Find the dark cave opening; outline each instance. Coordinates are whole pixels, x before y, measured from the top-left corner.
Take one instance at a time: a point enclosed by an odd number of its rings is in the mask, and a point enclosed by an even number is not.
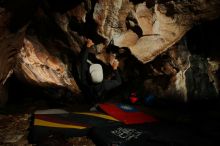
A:
[[[220,30],[218,27],[220,24],[220,20],[219,18],[210,22],[204,22],[195,26],[186,34],[187,38],[188,47],[190,51],[194,54],[199,54],[206,58],[208,57],[216,59],[220,58],[220,52],[218,51],[220,38],[219,37]]]
[[[111,74],[112,70],[109,65],[100,60],[111,53],[115,53],[117,58],[122,64],[119,70],[123,84],[107,93],[104,102],[111,103],[120,103],[133,106],[138,109],[159,119],[159,123],[147,124],[143,126],[149,131],[148,137],[145,141],[152,137],[149,144],[168,145],[179,145],[196,144],[206,145],[218,143],[219,132],[220,110],[219,85],[214,86],[214,82],[220,79],[220,68],[216,69],[219,64],[220,58],[219,48],[220,18],[214,20],[194,25],[192,29],[188,31],[182,39],[166,51],[144,65],[131,51],[129,47],[116,47],[112,41],[99,52],[99,60],[91,50],[93,61],[103,65],[104,75],[107,79]],[[8,28],[12,33],[18,32],[23,26],[29,24],[24,36],[37,42],[33,47],[44,46],[36,51],[45,49],[48,54],[52,54],[52,59],[48,58],[44,59],[44,54],[39,57],[43,63],[51,61],[49,65],[41,64],[47,72],[53,64],[57,65],[61,61],[68,70],[67,75],[71,75],[78,86],[80,91],[79,62],[80,52],[85,44],[84,38],[90,38],[97,44],[101,43],[105,44],[107,39],[97,33],[98,24],[93,19],[94,8],[97,1],[81,0],[39,0],[31,1],[23,0],[19,1],[11,0],[7,1],[1,0],[0,5],[7,9],[13,13],[10,20]],[[23,135],[27,144],[27,137],[30,131],[29,127],[13,133],[7,132],[14,128],[19,129],[24,124],[15,118],[22,114],[26,116],[26,125],[30,124],[33,117],[33,113],[37,110],[58,109],[63,109],[71,112],[92,112],[91,108],[96,107],[95,103],[89,103],[83,94],[75,94],[71,89],[66,86],[51,83],[47,84],[34,82],[19,76],[23,73],[18,74],[22,66],[18,66],[13,75],[9,77],[5,85],[8,96],[8,102],[2,107],[0,107],[0,145],[3,143],[4,135]],[[45,138],[40,145],[65,145],[66,137],[53,132],[50,136]],[[86,11],[85,18],[86,22],[79,21],[75,16],[65,15],[67,11],[83,3]],[[142,37],[143,32],[135,19],[128,16],[125,21],[131,21],[135,23],[134,27],[125,22],[126,29],[131,29],[140,37]],[[156,3],[162,3],[171,2],[165,6],[171,11],[166,12],[166,16],[172,16],[174,7],[170,0],[160,0]],[[156,1],[130,0],[134,4],[145,2],[147,7],[151,9],[155,5]],[[177,88],[186,91],[187,100],[182,100],[184,93],[178,90],[174,95],[172,88]],[[58,22],[66,24],[69,32],[65,32],[63,28],[59,26]],[[58,21],[54,18],[55,13],[64,16]],[[7,127],[13,122],[19,122],[16,124],[11,127]],[[56,70],[56,65],[53,72],[60,72],[60,68]],[[131,98],[135,97],[136,102],[132,103]],[[88,139],[93,139],[89,134]],[[68,24],[64,19],[68,18]],[[67,116],[62,116],[62,120]],[[21,59],[16,62],[20,63]],[[101,130],[105,132],[109,130]]]

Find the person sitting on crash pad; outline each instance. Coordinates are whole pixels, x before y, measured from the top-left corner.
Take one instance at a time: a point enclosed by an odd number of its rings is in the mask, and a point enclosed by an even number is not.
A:
[[[85,94],[89,99],[88,100],[95,102],[99,101],[99,102],[103,100],[102,98],[105,92],[106,92],[120,85],[122,81],[118,71],[119,61],[116,59],[112,57],[111,57],[110,61],[110,65],[112,66],[113,71],[115,75],[114,78],[107,80],[103,79],[103,69],[101,65],[96,63],[93,63],[88,59],[89,49],[93,47],[94,45],[93,41],[91,39],[87,39],[87,44],[83,51],[82,49],[81,68],[81,78],[82,84]]]

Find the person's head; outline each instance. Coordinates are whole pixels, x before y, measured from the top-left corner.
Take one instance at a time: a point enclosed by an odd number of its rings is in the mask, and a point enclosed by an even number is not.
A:
[[[101,83],[103,80],[103,70],[101,65],[99,64],[92,64],[91,66],[90,64],[89,72],[91,76],[91,79],[93,83]]]

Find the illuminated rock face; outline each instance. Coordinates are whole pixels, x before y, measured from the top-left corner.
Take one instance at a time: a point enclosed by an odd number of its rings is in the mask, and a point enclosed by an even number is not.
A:
[[[127,0],[100,1],[96,3],[94,10],[93,16],[98,25],[98,33],[109,41],[114,40],[114,45],[121,47],[128,47],[134,56],[139,60],[144,63],[146,63],[154,59],[155,57],[164,52],[170,47],[182,38],[182,37],[191,27],[196,21],[203,19],[210,19],[215,18],[219,12],[215,11],[206,11],[220,6],[218,1],[209,2],[196,0],[191,3],[187,1],[178,2],[170,1],[163,3],[156,4],[152,7],[147,7],[147,2],[140,3],[135,5]]]
[[[108,69],[109,52],[113,47],[119,57],[121,74],[123,76],[125,84],[134,81],[140,82],[144,89],[142,94],[154,94],[158,97],[162,97],[174,98],[175,100],[188,101],[190,96],[196,97],[205,96],[211,93],[214,97],[219,91],[219,78],[216,74],[219,70],[219,61],[206,59],[200,56],[197,57],[188,50],[186,39],[181,40],[184,35],[197,23],[215,19],[219,16],[220,4],[219,0],[205,1],[206,0],[180,1],[160,0],[155,3],[155,1],[133,0],[98,0],[94,1],[88,0],[83,1],[79,0],[72,1],[66,0],[62,1],[56,0],[55,1],[47,0],[39,2],[35,1],[31,2],[27,0],[16,1],[16,6],[13,1],[0,2],[0,52],[0,95],[3,102],[7,97],[5,84],[8,78],[14,72],[19,78],[29,82],[29,83],[44,87],[65,88],[75,95],[80,95],[79,80],[79,62],[80,52],[83,48],[87,38],[91,38],[97,45],[97,50],[90,50],[95,55],[97,59],[103,62]],[[208,92],[203,92],[204,87],[208,89]],[[204,79],[200,87],[199,84],[203,77]],[[203,66],[199,69],[194,66]],[[194,72],[202,72],[202,75]]]
[[[46,48],[36,39],[38,38],[30,38],[32,39],[25,38],[24,40],[24,44],[19,53],[18,56],[19,63],[17,65],[17,70],[20,70],[19,74],[26,78],[28,80],[34,83],[44,87],[51,86],[59,86],[68,88],[68,89],[77,94],[80,91],[74,79],[69,71],[70,66],[69,68],[67,61],[66,63],[56,56],[54,56],[48,52]]]

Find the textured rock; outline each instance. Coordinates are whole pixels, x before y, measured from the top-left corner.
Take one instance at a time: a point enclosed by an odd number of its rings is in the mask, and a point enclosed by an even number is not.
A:
[[[113,38],[115,46],[124,47],[129,47],[133,55],[137,57],[137,59],[145,63],[150,61],[160,54],[165,51],[174,44],[181,39],[184,34],[190,29],[192,25],[199,20],[204,19],[213,19],[219,16],[219,1],[202,1],[196,0],[190,3],[189,1],[178,2],[170,1],[163,3],[155,4],[154,8],[148,8],[145,2],[134,5],[125,0],[116,0],[112,1],[100,1],[96,4],[94,14],[94,18],[98,24],[98,33],[109,41]],[[128,18],[129,27],[125,27],[126,22],[126,18]],[[129,20],[129,15],[130,14],[132,19]],[[136,38],[138,34],[139,38]],[[136,31],[131,30],[135,29]]]
[[[216,61],[208,59],[208,72],[209,80],[212,84],[213,83],[214,86],[217,94],[219,95],[220,89],[220,85],[219,81],[220,81],[218,74],[218,72],[220,69],[220,62],[218,61]]]
[[[147,1],[141,0],[103,0],[91,1],[93,0],[55,1],[48,0],[40,1],[17,0],[17,1],[10,1],[6,7],[0,9],[0,53],[0,100],[5,101],[7,94],[7,86],[3,86],[13,72],[19,77],[28,81],[36,85],[54,89],[60,88],[68,89],[74,94],[78,94],[80,91],[78,84],[79,77],[78,73],[80,52],[85,44],[86,38],[91,38],[98,47],[90,52],[95,55],[97,59],[106,64],[109,64],[109,52],[116,53],[120,63],[121,74],[125,82],[138,84],[139,83],[144,84],[145,92],[152,93],[159,97],[169,97],[178,98],[183,101],[188,101],[190,96],[194,98],[211,93],[214,95],[219,92],[219,65],[218,61],[210,59],[207,61],[206,57],[197,56],[190,51],[186,46],[186,40],[181,40],[185,33],[195,25],[206,20],[211,20],[219,17],[220,4],[219,0],[208,1],[204,0],[186,0],[182,1],[172,0]],[[106,74],[109,73],[110,67],[106,65]],[[202,90],[208,88],[208,92]],[[204,80],[200,77],[196,76],[203,76]],[[198,69],[197,65],[202,67]]]
[[[168,95],[176,98],[176,100],[181,100],[185,102],[186,102],[189,100],[188,93],[188,89],[186,85],[187,84],[186,81],[187,81],[186,72],[190,67],[190,62],[189,57],[190,59],[191,54],[187,48],[186,40],[182,40],[175,48],[168,51],[168,53],[171,59],[171,63],[177,70],[177,71],[171,78],[167,93]],[[177,99],[178,98],[180,99]]]
[[[191,67],[187,71],[186,73],[187,79],[186,83],[187,82],[186,86],[188,90],[188,97],[192,97],[195,100],[208,99],[217,97],[218,93],[213,83],[214,83],[213,80],[210,80],[208,72],[208,69],[209,65],[207,59],[200,57],[196,55],[194,55],[190,57],[190,59]]]
[[[146,80],[144,84],[146,89],[148,92],[148,94],[152,94],[159,98],[165,98],[174,99],[172,100],[187,102],[189,99],[188,94],[187,79],[186,72],[190,67],[190,62],[189,57],[190,59],[191,54],[187,48],[187,47],[184,40],[182,40],[177,44],[175,45],[171,48],[164,54],[155,59],[156,60],[151,63],[149,63],[152,69],[152,75],[153,73],[152,79],[150,79]]]
[[[4,8],[0,8],[0,52],[1,52],[0,55],[0,106],[4,105],[6,102],[8,98],[8,85],[6,85],[6,82],[13,72],[14,67],[16,63],[16,56],[18,52],[22,45],[22,40],[24,37],[25,32],[26,30],[26,26],[25,26],[16,32],[11,32],[8,27],[10,25],[11,21],[11,13],[9,12]]]
[[[38,85],[46,87],[49,86],[60,86],[65,87],[72,91],[74,93],[79,93],[80,91],[74,79],[69,71],[69,68],[67,63],[63,62],[58,57],[51,55],[43,45],[39,42],[37,38],[30,37],[24,39],[24,44],[21,50],[18,55],[18,58],[19,62],[17,65],[17,70],[19,70],[18,74],[23,76],[29,81]]]
[[[16,61],[15,58],[19,49],[21,48],[21,40],[23,39],[26,28],[27,27],[25,27],[16,33],[11,33],[9,29],[8,28],[9,23],[10,25],[10,20],[11,16],[9,12],[7,12],[4,8],[0,8],[0,20],[1,18],[0,27],[0,53],[0,67],[1,65],[0,72],[0,86],[4,85],[5,82],[10,75],[11,75],[13,67],[14,66]]]
[[[74,9],[71,10],[66,13],[62,14],[58,13],[55,13],[54,16],[56,22],[63,31],[65,34],[69,44],[71,45],[69,46],[68,46],[75,54],[79,54],[81,50],[83,43],[84,45],[85,39],[84,37],[79,35],[77,32],[70,29],[70,19],[76,19],[78,23],[82,23],[85,22],[86,12],[87,12],[83,6],[84,6],[84,3],[82,3],[82,4]],[[75,12],[80,11],[77,13]]]
[[[182,39],[179,43],[175,45],[164,54],[159,56],[151,63],[149,63],[151,67],[152,71],[148,71],[148,74],[154,74],[149,79],[145,80],[144,84],[147,94],[151,94],[159,98],[165,98],[172,99],[176,101],[186,102],[190,101],[206,99],[215,98],[219,95],[219,79],[217,73],[219,69],[219,62],[209,60],[208,62],[206,58],[201,57],[197,55],[192,55],[189,51],[187,46],[186,39]]]
[[[125,21],[127,16],[132,9],[133,5],[128,1],[130,0],[113,0],[115,1],[107,0],[99,0],[96,4],[94,10],[93,16],[95,20],[98,25],[98,29],[97,32],[109,42],[116,37],[126,30],[126,26]]]

